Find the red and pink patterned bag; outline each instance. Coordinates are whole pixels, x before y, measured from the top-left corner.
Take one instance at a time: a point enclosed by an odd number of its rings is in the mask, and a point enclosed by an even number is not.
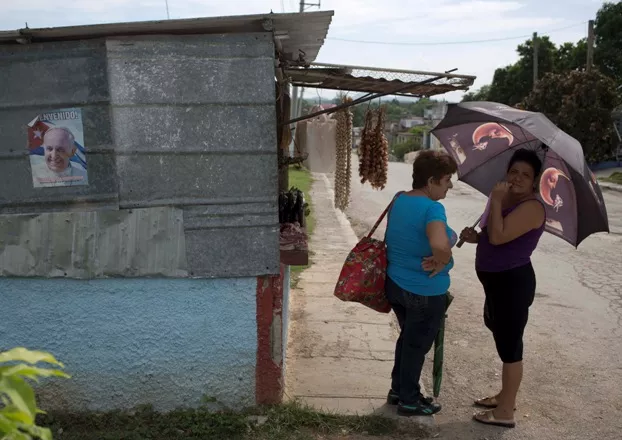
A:
[[[358,302],[372,309],[382,313],[387,313],[391,312],[391,307],[385,295],[385,285],[387,262],[385,241],[371,238],[377,228],[389,211],[395,200],[400,193],[398,193],[382,214],[367,236],[361,239],[348,255],[344,264],[333,294],[342,301]]]

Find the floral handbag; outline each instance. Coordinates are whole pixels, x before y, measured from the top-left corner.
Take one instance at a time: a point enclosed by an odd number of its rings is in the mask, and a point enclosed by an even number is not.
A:
[[[393,205],[393,203],[401,192],[396,195],[377,221],[367,236],[361,239],[348,255],[342,269],[333,294],[343,301],[358,302],[372,309],[382,313],[387,313],[391,312],[391,307],[385,295],[385,285],[387,262],[385,241],[372,238],[372,236]]]

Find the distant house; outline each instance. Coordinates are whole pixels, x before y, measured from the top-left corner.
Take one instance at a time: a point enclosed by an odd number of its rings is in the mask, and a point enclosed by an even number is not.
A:
[[[428,120],[428,124],[432,127],[438,125],[445,116],[447,112],[448,107],[448,103],[443,101],[444,102],[436,102],[434,106],[430,108],[424,110],[424,117]],[[428,149],[442,150],[443,148],[439,141],[435,136],[430,133],[427,133],[424,139],[424,147]]]
[[[399,123],[399,127],[403,130],[408,130],[418,126],[421,126],[426,125],[426,119],[423,117],[411,117],[409,118],[401,119]]]
[[[336,105],[334,104],[318,104],[314,105],[310,108],[309,113],[310,114],[321,111],[330,109],[336,107]]]

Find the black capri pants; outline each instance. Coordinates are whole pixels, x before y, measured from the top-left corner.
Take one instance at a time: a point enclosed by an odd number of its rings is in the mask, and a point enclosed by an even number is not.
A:
[[[503,363],[513,363],[523,361],[523,336],[525,327],[528,321],[529,308],[533,303],[535,296],[536,282],[535,273],[531,263],[520,267],[500,272],[489,272],[477,271],[478,277],[483,286],[485,294],[484,315],[484,321],[487,328],[491,330],[495,341],[497,351]]]

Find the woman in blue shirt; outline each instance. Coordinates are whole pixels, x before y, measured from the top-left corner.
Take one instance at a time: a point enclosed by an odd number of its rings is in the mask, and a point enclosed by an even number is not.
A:
[[[446,308],[446,293],[450,284],[449,270],[454,266],[451,249],[457,240],[457,235],[448,227],[444,206],[437,201],[445,198],[448,190],[452,188],[451,177],[458,169],[454,159],[446,153],[427,150],[419,154],[413,164],[413,189],[397,196],[390,211],[386,235],[388,265],[387,269],[386,294],[399,322],[400,334],[396,344],[394,367],[392,373],[392,383],[388,398],[388,404],[398,405],[398,414],[405,416],[418,415],[431,415],[440,411],[441,406],[421,394],[419,380],[425,356],[430,349],[437,334]],[[428,268],[430,264],[434,267],[432,273],[424,271],[423,265]],[[426,258],[436,263],[423,263]]]

